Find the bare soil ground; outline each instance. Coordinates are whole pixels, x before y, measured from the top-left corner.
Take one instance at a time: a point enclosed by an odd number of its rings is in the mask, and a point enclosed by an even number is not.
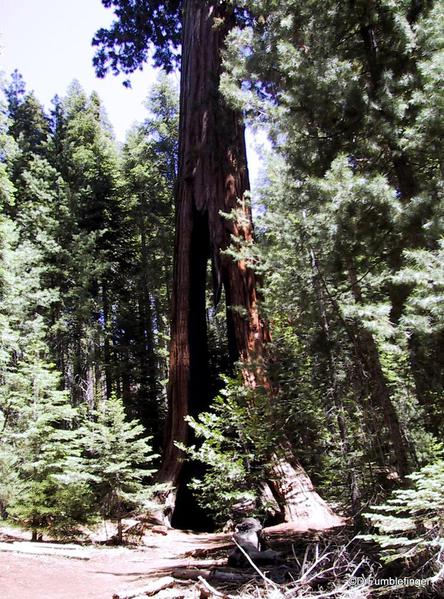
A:
[[[131,547],[111,547],[96,545],[57,544],[49,542],[31,543],[29,533],[23,533],[14,529],[0,528],[0,599],[112,599],[114,594],[122,596],[152,584],[182,568],[197,568],[202,569],[225,565],[228,551],[232,545],[231,534],[212,534],[170,530],[165,535],[149,531],[144,535],[142,545]],[[269,540],[306,543],[307,536],[312,538],[323,531],[309,531],[286,525],[266,529]]]
[[[30,543],[25,536],[14,530],[2,528],[0,532],[0,599],[110,599],[122,589],[138,588],[143,584],[166,575],[176,568],[194,565],[205,565],[208,560],[200,560],[190,556],[198,550],[216,549],[229,543],[229,535],[215,535],[191,533],[175,530],[169,531],[167,535],[154,534],[146,535],[143,546],[134,548],[123,548],[71,545],[58,545],[51,543]],[[215,560],[208,562],[214,564]]]

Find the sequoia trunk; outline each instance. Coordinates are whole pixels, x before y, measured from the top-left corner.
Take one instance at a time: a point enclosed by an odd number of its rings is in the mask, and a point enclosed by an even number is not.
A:
[[[246,365],[243,371],[245,383],[251,387],[268,384],[263,366],[264,345],[268,337],[268,331],[258,314],[255,272],[243,260],[234,260],[223,253],[235,236],[251,242],[253,236],[251,212],[244,196],[249,186],[243,126],[238,114],[227,106],[220,94],[221,53],[226,35],[234,24],[234,13],[225,3],[196,0],[185,0],[184,5],[180,111],[179,168],[176,201],[176,236],[170,356],[169,405],[163,463],[159,479],[171,487],[167,499],[170,510],[174,510],[176,488],[182,484],[181,477],[184,456],[176,444],[188,442],[186,415],[195,415],[208,407],[208,360],[206,344],[205,297],[206,263],[211,258],[215,302],[219,299],[223,285],[226,297],[229,344],[233,358]],[[338,524],[338,520],[315,491],[308,476],[292,454],[289,446],[281,446],[272,458],[269,486],[286,520],[301,519],[313,526]],[[238,219],[226,219],[220,212],[228,213],[238,209]]]

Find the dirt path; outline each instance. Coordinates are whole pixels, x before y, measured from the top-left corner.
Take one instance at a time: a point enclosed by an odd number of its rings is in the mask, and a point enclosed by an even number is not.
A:
[[[31,543],[26,535],[11,529],[0,528],[0,599],[112,599],[113,594],[125,590],[136,590],[171,574],[174,569],[196,566],[202,568],[225,565],[228,547],[232,545],[231,534],[211,534],[172,530],[165,534],[154,533],[154,529],[144,535],[143,545],[132,548],[115,548],[92,545],[86,546],[49,543]],[[274,543],[280,541],[302,543],[304,550],[307,543],[316,540],[316,535],[327,531],[304,530],[293,525],[281,525],[265,529],[268,539]]]
[[[202,564],[203,560],[197,560],[190,555],[195,551],[216,548],[227,544],[230,538],[226,535],[215,535],[188,533],[181,531],[170,531],[167,536],[153,534],[145,538],[145,547],[136,549],[120,548],[103,548],[72,546],[63,548],[48,543],[10,542],[0,542],[0,599],[111,599],[114,593],[122,589],[137,588],[150,581],[170,573],[174,568]]]

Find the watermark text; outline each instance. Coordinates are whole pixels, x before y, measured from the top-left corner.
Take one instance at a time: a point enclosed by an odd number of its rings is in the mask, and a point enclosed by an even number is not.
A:
[[[360,577],[352,577],[349,582],[351,586],[356,587],[364,585],[375,587],[410,587],[421,588],[428,585],[428,581],[423,579],[403,577],[403,578],[392,577],[386,578]]]

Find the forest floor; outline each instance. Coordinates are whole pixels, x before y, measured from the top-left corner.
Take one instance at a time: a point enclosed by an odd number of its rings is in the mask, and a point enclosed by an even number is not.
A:
[[[29,534],[21,533],[15,529],[0,528],[0,599],[111,599],[114,593],[118,594],[123,589],[136,589],[172,572],[175,568],[182,568],[192,566],[204,566],[217,560],[199,560],[192,556],[198,550],[210,550],[229,545],[229,535],[213,535],[201,533],[188,533],[184,531],[170,530],[167,535],[159,534],[145,534],[143,545],[132,547],[109,547],[94,545],[59,544],[42,542],[31,544]]]
[[[0,599],[103,599],[156,595],[157,587],[186,584],[175,578],[189,578],[179,573],[207,571],[212,568],[226,566],[228,550],[232,547],[231,534],[213,534],[174,530],[148,531],[143,537],[143,544],[129,547],[112,547],[95,544],[85,545],[44,542],[30,542],[30,535],[17,530],[3,527],[0,531]],[[275,527],[270,532],[270,537],[301,540],[301,536],[309,534],[311,539],[314,531],[302,531],[295,528],[285,529]],[[182,593],[175,594],[170,592],[168,597],[184,597]]]

